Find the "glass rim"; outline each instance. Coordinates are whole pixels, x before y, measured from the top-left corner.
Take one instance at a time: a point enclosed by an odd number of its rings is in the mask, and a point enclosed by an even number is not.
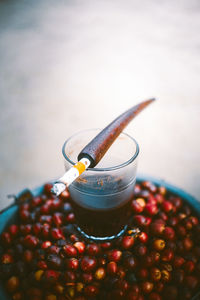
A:
[[[88,171],[99,171],[97,172],[106,171],[111,171],[119,169],[124,167],[128,165],[134,161],[137,157],[139,153],[139,146],[137,142],[133,137],[128,134],[124,132],[119,133],[122,134],[131,139],[134,143],[136,147],[135,153],[134,154],[130,159],[126,161],[121,164],[114,166],[106,168],[95,168],[97,167],[91,168],[87,168]],[[87,129],[79,131],[70,136],[64,143],[62,149],[62,153],[64,157],[71,165],[75,165],[76,163],[74,162],[66,155],[65,150],[66,144],[74,137],[79,134],[84,132],[98,130],[102,130],[99,128],[90,128],[92,129]]]

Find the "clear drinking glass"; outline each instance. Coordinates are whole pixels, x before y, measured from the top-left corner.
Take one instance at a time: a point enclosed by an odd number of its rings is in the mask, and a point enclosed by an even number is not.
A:
[[[126,229],[129,220],[130,210],[130,201],[133,196],[134,186],[136,179],[137,162],[139,151],[139,147],[135,139],[125,133],[121,133],[95,168],[89,168],[77,179],[69,186],[69,190],[72,204],[76,218],[77,228],[85,237],[95,240],[108,240],[122,235]],[[77,161],[77,157],[80,152],[100,131],[100,129],[89,129],[77,133],[72,136],[64,143],[62,151],[66,170],[70,169]]]

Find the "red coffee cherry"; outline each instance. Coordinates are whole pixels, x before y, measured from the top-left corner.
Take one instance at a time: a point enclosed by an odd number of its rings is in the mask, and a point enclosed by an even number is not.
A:
[[[142,243],[147,243],[149,238],[146,232],[140,232],[138,236],[139,241]]]
[[[49,249],[47,250],[49,254],[59,254],[61,249],[59,249],[61,248],[55,245],[53,245],[47,248]]]
[[[123,249],[127,250],[133,247],[134,243],[134,237],[132,236],[124,236],[122,239],[121,245]]]
[[[183,203],[182,204],[182,199],[179,197],[170,197],[170,200],[176,208],[178,210],[181,208]]]
[[[93,281],[93,277],[92,273],[83,273],[81,274],[82,280],[83,282],[87,284],[91,283]]]
[[[143,266],[147,267],[151,267],[154,263],[154,259],[151,255],[147,255],[142,258],[142,262]]]
[[[53,185],[51,183],[47,183],[45,184],[44,185],[44,192],[45,192],[47,196],[51,196],[52,194],[51,190],[52,190]]]
[[[147,268],[142,268],[137,271],[137,275],[140,279],[144,280],[145,279],[149,276],[149,272]]]
[[[129,283],[128,284],[127,280],[123,279],[121,279],[117,281],[116,287],[124,291],[125,292],[130,288]]]
[[[24,209],[20,209],[19,212],[20,218],[22,222],[27,223],[30,221],[30,212],[28,210]]]
[[[64,238],[63,235],[62,230],[59,228],[53,228],[51,231],[51,235],[53,239],[58,240],[59,239],[63,239]]]
[[[2,255],[1,259],[1,263],[4,264],[10,264],[14,262],[13,256],[11,254],[7,253],[6,253]]]
[[[188,274],[192,273],[195,269],[195,265],[193,261],[189,261],[185,262],[185,263],[183,267],[186,273]]]
[[[149,195],[149,196],[147,200],[147,203],[152,205],[155,206],[157,205],[157,201],[154,195],[150,194]]]
[[[14,276],[13,276],[9,278],[6,283],[6,289],[7,289],[9,293],[13,293],[14,292],[18,289],[19,285],[19,281],[18,277]]]
[[[165,262],[170,262],[174,257],[174,252],[170,249],[164,249],[161,255],[161,260]]]
[[[62,264],[62,260],[58,255],[54,254],[49,254],[47,257],[47,261],[48,267],[54,269],[58,270],[60,269]]]
[[[153,263],[158,264],[160,260],[161,256],[161,254],[157,251],[151,251],[150,254],[149,254],[153,261]]]
[[[34,224],[33,224],[32,228],[33,232],[34,235],[39,236],[42,229],[42,224],[38,222]]]
[[[157,187],[150,181],[144,181],[143,180],[142,185],[145,189],[147,189],[152,193],[156,193],[157,189]]]
[[[68,244],[64,246],[63,249],[64,253],[69,257],[76,257],[77,255],[77,249],[72,245]]]
[[[23,259],[26,263],[30,264],[28,263],[32,262],[33,258],[33,252],[32,251],[27,249],[27,250],[24,251],[23,255]]]
[[[74,223],[75,221],[75,217],[74,213],[70,212],[72,213],[69,213],[66,217],[66,221],[69,223]]]
[[[161,205],[162,210],[167,213],[171,212],[174,208],[173,204],[169,201],[164,201]]]
[[[158,193],[154,195],[154,197],[158,205],[159,204],[160,205],[164,200],[164,195],[160,193]]]
[[[194,216],[190,216],[189,219],[192,223],[194,225],[192,226],[196,226],[200,223],[199,222],[198,218]]]
[[[146,214],[151,215],[149,216],[153,216],[157,214],[158,213],[158,209],[156,205],[149,203],[147,203],[144,210]]]
[[[185,259],[183,257],[179,256],[175,256],[173,262],[174,269],[175,268],[179,268],[185,263]]]
[[[69,270],[65,272],[64,275],[65,281],[68,283],[74,283],[76,280],[76,273],[74,271],[70,270]]]
[[[126,272],[124,268],[125,267],[119,266],[118,265],[117,273],[117,277],[121,279],[125,278],[126,274]]]
[[[84,272],[90,272],[95,268],[97,263],[95,258],[87,256],[86,256],[82,258],[81,261],[81,268],[83,271]]]
[[[33,198],[30,203],[31,207],[34,208],[41,205],[42,203],[42,198],[39,196],[37,196]]]
[[[174,227],[178,224],[179,221],[177,217],[175,216],[173,216],[169,218],[168,221],[169,226]]]
[[[137,256],[143,256],[147,254],[147,248],[144,244],[140,244],[135,247],[135,251],[134,251]]]
[[[157,215],[157,217],[161,218],[158,220],[163,220],[165,223],[165,225],[168,220],[169,216],[168,216],[166,212],[165,214],[165,212],[160,210]]]
[[[165,239],[170,240],[174,240],[175,238],[175,232],[173,228],[168,226],[166,227],[165,227],[164,231],[164,235]]]
[[[65,261],[66,267],[70,270],[77,270],[79,266],[79,262],[78,259],[74,258],[70,258]]]
[[[60,199],[53,199],[51,203],[51,210],[54,211],[59,210],[62,206],[63,203],[62,202]]]
[[[77,242],[74,243],[74,247],[78,250],[79,254],[80,254],[84,253],[85,249],[85,244],[82,242],[77,241]]]
[[[38,261],[37,265],[38,269],[46,270],[47,269],[47,265],[45,261]]]
[[[90,297],[96,297],[98,295],[99,291],[98,287],[97,287],[94,285],[89,285],[84,288],[84,292],[85,296]]]
[[[66,188],[59,196],[62,200],[67,201],[69,200],[70,195],[68,190]]]
[[[6,232],[3,232],[1,235],[1,240],[3,245],[6,246],[10,246],[12,242],[12,239],[10,233]]]
[[[71,234],[70,236],[70,240],[74,243],[79,242],[79,238],[74,234]]]
[[[131,205],[132,211],[136,214],[140,214],[144,209],[144,207],[139,203],[140,202],[136,200],[132,200]]]
[[[149,226],[149,225],[151,222],[151,218],[147,217],[146,217],[143,215],[135,215],[133,218],[133,222],[137,225],[143,227]]]
[[[122,254],[122,252],[121,251],[117,249],[112,249],[114,250],[110,250],[108,254],[108,260],[111,261],[117,262],[120,261]]]
[[[11,236],[16,237],[18,235],[19,231],[19,226],[15,225],[17,224],[13,224],[9,226],[8,231],[10,232]]]
[[[154,286],[152,282],[146,281],[141,283],[141,288],[144,294],[148,294],[151,293],[152,289],[153,291],[153,286]]]
[[[38,244],[39,241],[38,238],[32,235],[27,235],[24,239],[24,244],[27,248],[31,248],[31,249],[35,248]]]
[[[116,262],[112,261],[108,263],[107,266],[107,273],[111,275],[113,275],[117,273],[117,266]]]
[[[136,284],[132,284],[130,287],[130,291],[128,295],[129,295],[128,299],[133,299],[134,295],[136,297],[138,297],[141,290],[138,284],[134,283]]]
[[[102,249],[105,250],[110,249],[112,245],[111,242],[105,242],[100,244]]]
[[[183,240],[183,246],[185,250],[186,251],[190,251],[193,247],[194,244],[191,238],[187,237],[186,236]]]
[[[100,247],[99,245],[95,243],[90,243],[92,244],[88,244],[86,248],[86,250],[88,254],[88,255],[93,256],[98,256],[100,253]]]
[[[44,241],[41,245],[42,250],[43,249],[46,249],[50,247],[52,245],[51,241]]]
[[[63,214],[59,212],[55,212],[53,216],[53,223],[56,224],[54,225],[58,227],[62,225],[63,223],[63,218],[64,218]]]
[[[159,221],[155,222],[152,222],[150,226],[151,233],[156,236],[161,236],[163,233],[165,229],[165,224],[164,226],[163,222],[158,222]]]

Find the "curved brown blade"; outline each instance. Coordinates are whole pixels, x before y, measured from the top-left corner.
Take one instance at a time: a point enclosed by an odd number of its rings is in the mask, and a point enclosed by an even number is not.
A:
[[[106,127],[90,142],[85,146],[79,154],[78,156],[78,160],[79,160],[84,157],[88,157],[91,162],[90,168],[91,167],[95,167],[102,158],[113,143],[115,140],[132,119],[136,117],[142,110],[155,100],[155,98],[154,98],[147,100],[140,103],[136,105],[129,109],[119,116]]]

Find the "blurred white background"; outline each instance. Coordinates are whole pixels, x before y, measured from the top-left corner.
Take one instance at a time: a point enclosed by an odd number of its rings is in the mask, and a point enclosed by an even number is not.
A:
[[[139,172],[162,178],[186,190],[200,199],[200,143],[199,138],[200,116],[200,0],[165,1],[151,0],[133,1],[112,0],[30,1],[0,1],[0,141],[1,145],[0,156],[0,208],[8,205],[7,194],[16,193],[26,187],[33,188],[47,181],[61,176],[64,170],[61,149],[66,138],[79,130],[94,127],[103,127],[119,114],[138,102],[154,95],[159,100],[141,114],[127,127],[126,132],[135,137],[140,145]]]

